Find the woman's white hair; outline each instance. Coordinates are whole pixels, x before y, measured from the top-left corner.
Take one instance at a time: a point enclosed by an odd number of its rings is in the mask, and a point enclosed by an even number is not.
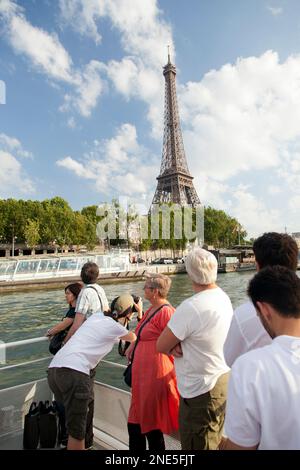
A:
[[[215,282],[217,278],[217,271],[218,265],[216,257],[208,251],[199,247],[195,247],[187,256],[185,262],[186,269],[189,276],[196,284],[203,285],[207,285]]]

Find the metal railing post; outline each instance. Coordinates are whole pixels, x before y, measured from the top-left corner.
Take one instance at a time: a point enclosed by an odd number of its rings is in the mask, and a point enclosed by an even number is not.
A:
[[[14,277],[17,271],[20,261],[18,260],[16,264],[15,270],[14,271],[12,275],[12,280],[14,280]]]

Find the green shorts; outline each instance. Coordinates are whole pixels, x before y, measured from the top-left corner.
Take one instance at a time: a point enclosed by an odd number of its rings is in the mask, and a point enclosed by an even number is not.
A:
[[[93,389],[92,391],[90,376],[81,372],[67,368],[48,368],[48,383],[57,401],[63,403],[65,409],[66,421],[66,425],[69,435],[76,439],[81,440],[85,438],[87,416],[89,404],[93,397]]]
[[[229,373],[226,373],[218,379],[213,389],[201,395],[191,398],[186,399],[181,397],[179,411],[179,426],[181,445],[183,450],[217,450],[221,440],[225,417],[225,408],[226,404],[227,388]]]

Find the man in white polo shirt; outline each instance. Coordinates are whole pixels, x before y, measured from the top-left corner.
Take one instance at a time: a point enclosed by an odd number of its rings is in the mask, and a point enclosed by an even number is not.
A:
[[[233,365],[230,377],[229,384],[225,423],[227,439],[221,449],[236,450],[252,450],[256,449],[269,450],[300,450],[300,423],[299,414],[300,392],[300,280],[294,272],[284,267],[275,266],[264,268],[249,283],[248,294],[256,308],[258,316],[267,332],[273,340],[271,344],[251,351],[238,358]]]
[[[264,346],[271,343],[271,339],[259,320],[252,302],[248,301],[235,309],[229,331],[224,346],[224,356],[227,364],[230,368],[235,360],[241,355],[253,349]],[[267,266],[281,265],[293,270],[297,270],[298,258],[298,248],[296,242],[291,236],[274,232],[265,233],[256,239],[253,246],[257,269],[258,271]]]
[[[218,449],[223,427],[229,367],[225,363],[223,352],[223,347],[233,313],[231,302],[225,292],[216,285],[217,271],[217,261],[213,254],[201,248],[196,248],[188,254],[185,263],[187,272],[192,281],[195,294],[181,303],[173,315],[167,326],[157,341],[157,351],[168,354],[174,354],[178,388],[180,394],[179,427],[182,450],[195,450]]]

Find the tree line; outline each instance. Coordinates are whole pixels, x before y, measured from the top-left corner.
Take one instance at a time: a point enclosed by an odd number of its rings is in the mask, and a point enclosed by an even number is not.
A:
[[[55,197],[44,201],[18,200],[12,199],[0,200],[0,243],[11,243],[14,236],[17,243],[24,243],[29,247],[34,247],[40,244],[51,245],[55,245],[61,247],[73,244],[78,245],[86,245],[92,248],[97,244],[97,240],[95,226],[93,222],[85,213],[84,208],[80,211],[74,211],[65,200],[59,197]]]
[[[91,250],[101,241],[97,238],[96,229],[97,224],[103,217],[96,215],[97,205],[84,207],[81,211],[74,211],[62,197],[55,197],[41,201],[6,199],[0,199],[0,243],[11,243],[14,236],[17,243],[23,243],[32,248],[41,244],[61,247],[73,245],[85,245]],[[218,247],[227,247],[244,242],[247,234],[238,221],[221,210],[217,210],[207,206],[204,210],[204,243]],[[162,248],[170,248],[174,250],[184,249],[189,241],[184,235],[181,239],[176,239],[171,231],[175,221],[171,214],[170,223],[171,227],[170,238],[166,239],[161,237],[161,226],[158,239],[153,240],[150,235],[151,231],[151,222],[149,214],[149,237],[139,240],[139,250],[148,250]],[[122,238],[117,227],[117,236],[107,241],[110,246],[131,246],[131,241]],[[112,203],[116,210],[117,218],[123,210],[115,199]],[[135,217],[128,215],[128,226]]]

